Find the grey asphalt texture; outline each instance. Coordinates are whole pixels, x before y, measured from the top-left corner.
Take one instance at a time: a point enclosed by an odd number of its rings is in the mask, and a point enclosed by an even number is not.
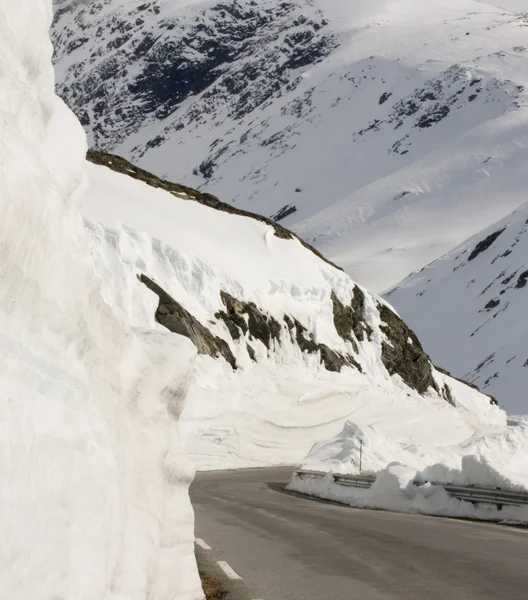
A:
[[[208,552],[196,551],[200,563],[215,576],[222,576],[216,565],[217,560],[226,561],[244,579],[233,586],[233,599],[298,600],[528,600],[528,531],[501,525],[378,511],[358,510],[285,492],[284,487],[290,479],[293,468],[273,468],[198,474],[190,490],[196,516],[196,536],[205,540],[214,550]]]

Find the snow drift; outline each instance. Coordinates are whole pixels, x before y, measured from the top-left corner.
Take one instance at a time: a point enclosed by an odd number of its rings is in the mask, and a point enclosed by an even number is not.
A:
[[[183,407],[196,350],[184,338],[148,330],[139,317],[133,325],[103,301],[79,208],[84,191],[85,135],[75,117],[55,95],[48,29],[51,19],[51,2],[0,0],[0,199],[2,210],[0,225],[0,426],[1,442],[0,511],[1,548],[0,597],[20,600],[41,598],[155,600],[196,600],[202,597],[193,552],[193,516],[187,490],[194,470],[179,448],[177,423]],[[118,277],[121,267],[116,260],[113,273]]]

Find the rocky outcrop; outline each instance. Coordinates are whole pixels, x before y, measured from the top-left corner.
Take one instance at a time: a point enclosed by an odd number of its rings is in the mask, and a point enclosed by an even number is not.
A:
[[[281,344],[281,336],[285,328],[278,320],[257,307],[254,303],[242,301],[223,291],[221,291],[221,298],[226,310],[217,312],[214,317],[224,322],[233,340],[237,341],[247,336],[249,340],[260,340],[269,351],[272,347],[272,341]],[[361,366],[354,357],[336,351],[324,344],[316,342],[313,335],[296,319],[286,314],[283,319],[292,342],[298,346],[302,352],[313,355],[319,354],[323,365],[328,371],[339,372],[345,367],[352,367],[362,372]],[[255,351],[248,342],[247,347],[250,357],[255,361]]]
[[[89,3],[72,0],[54,0],[55,10],[52,32],[57,63],[66,58],[70,64],[67,75],[59,84],[59,92],[91,131],[96,145],[113,148],[138,131],[146,121],[152,126],[167,120],[173,130],[187,128],[221,105],[225,106],[231,119],[240,120],[274,99],[296,88],[303,81],[296,72],[302,67],[311,66],[324,59],[337,44],[335,36],[327,30],[328,22],[320,12],[297,2],[259,3],[249,0],[209,3],[189,8],[188,12],[176,11],[161,0],[122,3],[121,10],[107,11],[108,0],[95,0]],[[136,156],[165,142],[164,135],[158,135],[136,147]],[[205,178],[210,177],[215,167],[213,155],[200,166]],[[185,100],[200,97],[204,110],[186,107]]]
[[[365,305],[365,295],[359,287],[355,285],[353,293],[354,294],[350,306],[344,306],[335,293],[332,293],[334,324],[337,332],[341,338],[352,343],[356,354],[359,350],[356,341],[363,341],[366,336],[369,340],[373,329],[366,322],[364,313]]]
[[[379,343],[372,339],[373,327],[366,315],[367,294],[357,285],[352,288],[352,297],[348,305],[343,304],[335,292],[331,293],[334,326],[337,334],[351,346],[352,352],[338,348],[333,348],[316,340],[315,334],[304,326],[292,314],[272,315],[262,306],[235,297],[224,291],[219,292],[223,308],[215,313],[212,324],[223,323],[234,345],[214,334],[159,285],[146,275],[141,273],[139,280],[159,297],[159,301],[155,316],[157,322],[171,331],[189,338],[195,345],[199,353],[216,358],[222,357],[235,370],[238,366],[234,351],[245,352],[254,363],[259,360],[255,342],[261,342],[270,357],[274,351],[288,339],[304,353],[318,357],[325,369],[332,372],[339,372],[348,367],[363,373],[360,343]],[[390,375],[399,375],[408,386],[421,394],[432,388],[449,402],[454,403],[451,391],[446,385],[441,391],[434,380],[434,370],[417,337],[388,306],[377,304],[382,324],[380,328],[386,338],[382,342],[382,362]],[[90,150],[87,158],[94,164],[106,167],[171,194],[176,202],[196,201],[211,208],[266,222],[275,227],[277,234],[285,239],[295,238],[294,234],[265,218],[240,211],[221,202],[215,197],[184,186],[165,181],[117,156]]]
[[[433,388],[436,392],[441,393],[433,377],[433,366],[428,356],[424,351],[417,337],[401,319],[398,315],[385,305],[379,304],[378,308],[382,324],[379,329],[385,334],[386,340],[382,342],[382,361],[390,375],[399,375],[408,386],[421,394],[425,393],[429,388]]]
[[[345,367],[355,367],[358,371],[363,372],[361,365],[350,355],[336,352],[324,344],[316,343],[312,334],[294,318],[285,316],[285,321],[290,332],[292,342],[296,343],[302,351],[311,354],[315,354],[320,353],[322,363],[328,371],[339,372]]]
[[[280,342],[281,326],[276,319],[260,310],[254,303],[241,301],[222,291],[221,298],[223,303],[226,308],[226,312],[222,311],[216,313],[215,317],[222,320],[228,328],[232,338],[236,341],[247,334],[250,340],[260,340],[270,351],[272,340]]]
[[[199,353],[216,358],[222,356],[235,370],[237,367],[236,360],[227,343],[222,339],[214,335],[196,319],[164,290],[151,279],[142,273],[138,279],[159,297],[159,302],[155,317],[157,322],[172,332],[185,336],[193,342]]]

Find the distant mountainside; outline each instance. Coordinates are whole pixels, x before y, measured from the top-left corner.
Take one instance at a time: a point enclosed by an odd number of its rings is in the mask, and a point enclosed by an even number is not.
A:
[[[386,295],[403,317],[417,332],[435,361],[456,375],[476,384],[485,392],[493,394],[511,414],[528,414],[528,401],[525,391],[528,387],[528,355],[526,313],[528,302],[528,203],[512,214],[472,238],[456,249],[411,276]]]
[[[70,0],[56,0],[53,34],[58,91],[82,121],[92,146],[114,152],[167,179],[176,180],[217,195],[232,205],[278,219],[344,268],[354,279],[380,293],[523,204],[528,177],[524,159],[528,142],[526,17],[472,0],[376,0],[366,3],[314,0],[215,1],[181,0],[99,0],[87,3]]]

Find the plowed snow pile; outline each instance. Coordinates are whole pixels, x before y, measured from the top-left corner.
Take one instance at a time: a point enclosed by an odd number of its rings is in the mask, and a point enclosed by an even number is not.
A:
[[[492,504],[473,504],[455,499],[448,494],[441,484],[449,484],[528,492],[528,476],[525,469],[528,459],[528,422],[521,420],[517,425],[476,433],[460,444],[440,445],[434,443],[434,436],[418,445],[401,435],[400,441],[387,437],[378,426],[360,427],[351,422],[347,423],[341,433],[330,441],[317,443],[299,466],[303,470],[329,473],[324,479],[313,479],[294,475],[289,489],[363,508],[372,508],[450,516],[500,520],[528,521],[528,507],[504,507],[500,510]],[[369,490],[340,486],[334,482],[333,473],[355,475],[360,474],[376,475],[376,481]],[[400,423],[402,431],[406,431],[405,424]]]
[[[135,329],[103,302],[78,207],[84,190],[83,178],[86,143],[82,129],[68,109],[55,96],[48,28],[51,21],[51,0],[0,0],[0,219],[0,532],[0,597],[11,600],[63,599],[74,600],[196,600],[202,597],[193,552],[193,515],[186,490],[194,472],[178,448],[177,420],[182,410],[195,351],[185,339],[163,333]],[[115,277],[119,277],[120,264],[115,260]]]

